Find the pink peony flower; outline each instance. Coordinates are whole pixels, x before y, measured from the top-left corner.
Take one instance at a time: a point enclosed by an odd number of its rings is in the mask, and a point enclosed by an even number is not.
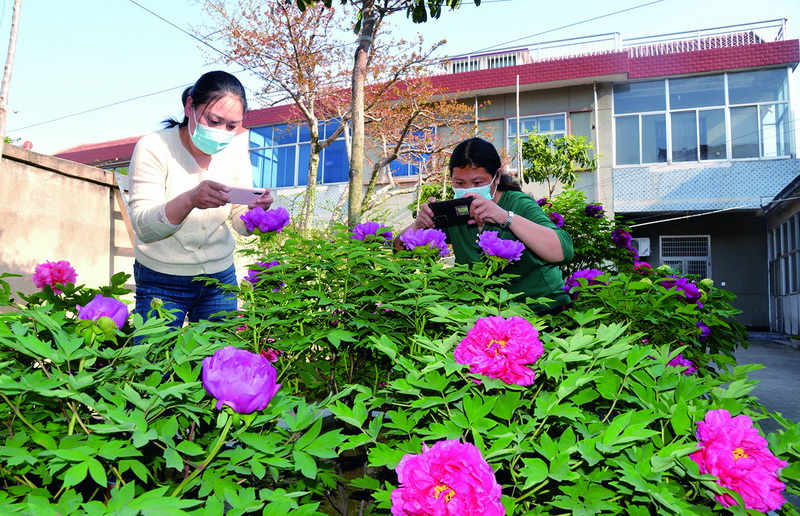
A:
[[[389,228],[376,222],[366,222],[356,225],[353,229],[353,233],[350,238],[365,241],[378,236],[388,242],[391,241],[393,237],[392,233]]]
[[[444,232],[436,229],[420,229],[418,230],[410,230],[401,235],[400,239],[406,249],[413,251],[426,251],[425,247],[432,250],[437,250],[442,258],[450,253],[446,243],[446,236]]]
[[[523,243],[517,240],[499,238],[499,233],[495,231],[483,231],[478,238],[478,244],[484,254],[491,258],[508,263],[514,261],[518,261],[521,257],[525,247]]]
[[[531,385],[535,378],[535,372],[526,365],[536,362],[545,350],[538,338],[538,331],[524,318],[515,315],[505,320],[501,315],[478,319],[474,327],[468,331],[466,336],[457,346],[454,352],[454,357],[458,363],[470,366],[470,372],[500,379],[508,384]]]
[[[641,274],[647,274],[653,269],[649,263],[641,261],[635,261],[633,265],[633,272]]]
[[[77,275],[74,269],[67,260],[62,260],[56,262],[46,261],[36,266],[32,279],[37,288],[42,289],[48,284],[56,295],[62,294],[62,291],[56,288],[57,284],[65,285],[68,283],[73,283],[77,280]]]
[[[719,484],[736,492],[744,499],[746,508],[765,512],[778,509],[786,502],[782,494],[786,486],[778,478],[778,470],[786,466],[787,462],[777,458],[769,451],[766,439],[760,435],[748,416],[740,415],[732,418],[729,412],[724,409],[707,411],[704,421],[698,422],[697,436],[700,449],[689,456],[698,464],[700,473],[715,475]],[[731,495],[723,494],[715,497],[718,502],[727,508],[738,503]]]
[[[283,350],[278,350],[271,348],[266,349],[260,352],[260,356],[266,358],[270,363],[274,363],[278,361],[279,357],[283,354]]]
[[[288,210],[282,207],[266,210],[258,206],[239,216],[244,223],[247,230],[251,232],[262,233],[279,232],[290,223],[290,216]]]
[[[401,460],[396,469],[400,485],[391,494],[392,505],[391,512],[392,516],[419,515],[454,516],[505,516],[505,509],[500,502],[502,493],[493,471],[476,446],[470,443],[463,443],[458,440],[437,441],[431,448],[423,444],[421,455],[407,454]]]

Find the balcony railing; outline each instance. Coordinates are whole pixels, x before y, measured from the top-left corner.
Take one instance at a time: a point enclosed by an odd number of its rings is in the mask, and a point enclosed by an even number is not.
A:
[[[448,73],[454,73],[525,64],[541,61],[574,57],[612,52],[627,51],[631,57],[638,57],[706,49],[730,47],[785,40],[786,30],[786,19],[774,20],[653,36],[635,38],[623,41],[619,33],[610,33],[538,43],[524,48],[500,49],[488,52],[454,56],[442,61],[445,65]]]

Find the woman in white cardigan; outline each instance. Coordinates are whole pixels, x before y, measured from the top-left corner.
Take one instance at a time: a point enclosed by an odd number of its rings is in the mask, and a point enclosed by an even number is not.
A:
[[[134,148],[130,169],[130,190],[129,205],[132,224],[136,234],[134,274],[136,285],[136,312],[147,318],[154,298],[160,299],[166,309],[177,310],[172,326],[181,327],[186,317],[194,322],[237,309],[236,299],[215,286],[195,278],[209,277],[225,284],[236,284],[233,256],[235,242],[226,222],[230,219],[232,227],[243,236],[248,233],[239,215],[257,206],[268,209],[274,200],[269,190],[248,205],[230,205],[229,187],[252,187],[252,170],[249,157],[248,132],[241,124],[247,107],[244,87],[237,78],[223,71],[214,71],[205,74],[183,93],[184,120],[180,122],[170,119],[163,121],[167,128],[143,137]]]

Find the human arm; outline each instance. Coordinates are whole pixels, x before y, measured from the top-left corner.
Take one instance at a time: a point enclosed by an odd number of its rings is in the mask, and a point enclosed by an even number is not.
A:
[[[400,237],[407,232],[421,229],[434,228],[433,213],[429,205],[430,203],[435,202],[435,198],[430,197],[427,203],[423,203],[420,205],[417,217],[414,222],[398,233],[393,242],[394,250],[400,251],[404,249],[403,243]]]
[[[511,223],[507,226],[524,245],[542,259],[551,263],[563,262],[566,258],[563,243],[556,230],[533,221],[526,217],[521,213],[514,213]],[[490,223],[501,225],[505,225],[509,217],[509,211],[503,208],[494,202],[473,194],[467,194],[474,197],[470,210],[470,214],[479,224]]]

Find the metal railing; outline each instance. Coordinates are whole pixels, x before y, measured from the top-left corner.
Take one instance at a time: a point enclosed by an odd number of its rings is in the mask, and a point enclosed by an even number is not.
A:
[[[514,48],[498,49],[493,51],[455,56],[442,60],[448,73],[454,73],[525,64],[540,61],[622,51],[627,51],[631,57],[637,57],[715,48],[721,48],[778,41],[784,40],[786,36],[786,19],[777,19],[758,22],[652,36],[634,38],[623,41],[619,33],[610,33],[537,43],[524,48]]]

